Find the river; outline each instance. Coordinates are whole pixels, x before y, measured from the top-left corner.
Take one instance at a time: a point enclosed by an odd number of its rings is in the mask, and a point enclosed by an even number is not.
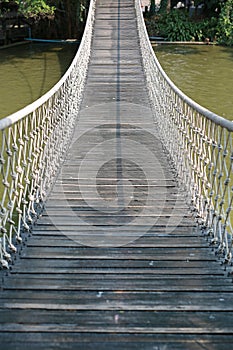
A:
[[[233,120],[233,48],[227,48],[219,46],[207,45],[161,45],[154,46],[155,52],[162,66],[168,75],[181,90],[199,104],[224,117]],[[0,50],[0,75],[1,79],[0,90],[0,119],[16,111],[34,101],[51,88],[60,78],[64,73],[70,64],[78,47],[74,44],[44,44],[33,43]]]
[[[1,79],[0,90],[0,119],[20,109],[36,100],[58,82],[69,66],[77,50],[77,44],[45,43],[28,43],[28,44],[5,48],[0,50],[0,75]]]
[[[195,101],[206,108],[219,115],[233,121],[233,48],[224,47],[213,45],[183,45],[159,44],[154,46],[154,50],[161,65],[172,81],[187,95]]]

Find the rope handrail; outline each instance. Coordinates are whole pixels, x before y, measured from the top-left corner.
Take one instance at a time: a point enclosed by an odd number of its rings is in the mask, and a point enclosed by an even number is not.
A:
[[[69,67],[58,82],[47,92],[35,101],[16,112],[0,120],[0,130],[4,129],[17,122],[38,108],[56,93],[67,80],[81,56],[83,52],[83,48],[85,44],[85,39],[89,34],[89,22],[93,20],[93,14],[90,10],[89,13],[83,35],[83,37],[81,41],[77,52]],[[94,9],[93,3],[97,0],[91,0],[90,5],[90,9]]]
[[[183,93],[169,78],[160,65],[149,40],[139,0],[135,0],[135,4],[138,27],[138,31],[144,69],[154,120],[156,124],[163,144],[170,157],[176,172],[179,184],[189,198],[189,204],[196,213],[196,218],[203,231],[210,237],[210,243],[216,247],[216,252],[222,255],[226,264],[232,260],[232,246],[233,218],[231,217],[233,202],[233,139],[232,135],[233,123],[201,106]]]
[[[70,139],[72,135],[80,106],[90,57],[93,26],[95,18],[95,6],[96,0],[91,0],[85,28],[80,46],[68,70],[54,87],[33,103],[10,115],[0,121],[1,138],[0,153],[0,180],[1,184],[0,217],[0,267],[8,268],[11,260],[11,252],[17,252],[16,243],[22,241],[22,231],[30,231],[30,225],[36,221],[54,181],[65,154]]]
[[[142,17],[139,22],[143,29],[146,34],[144,38],[146,41],[151,54],[156,63],[157,66],[161,74],[167,82],[172,89],[187,103],[193,108],[197,110],[199,113],[203,114],[207,118],[211,120],[217,124],[228,129],[229,131],[233,131],[233,122],[226,119],[216,114],[200,105],[196,102],[190,98],[179,89],[168,76],[163,69],[158,60],[152,46],[148,34],[147,36],[147,31],[145,21],[144,22],[142,11],[141,11],[136,13],[139,15],[137,16]],[[137,2],[139,0],[136,0],[136,4]]]

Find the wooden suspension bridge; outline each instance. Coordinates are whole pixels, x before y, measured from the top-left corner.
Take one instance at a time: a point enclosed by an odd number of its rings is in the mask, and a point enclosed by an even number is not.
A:
[[[112,349],[165,349],[230,349],[233,344],[233,288],[232,281],[200,231],[186,202],[185,194],[178,187],[171,163],[159,139],[157,127],[151,110],[138,40],[137,24],[133,0],[97,0],[91,56],[82,103],[70,147],[55,184],[46,203],[44,212],[14,257],[10,270],[1,270],[0,309],[0,350],[41,349]]]

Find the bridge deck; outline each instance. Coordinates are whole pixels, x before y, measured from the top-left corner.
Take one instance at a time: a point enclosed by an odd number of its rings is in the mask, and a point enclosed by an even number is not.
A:
[[[133,0],[97,0],[97,14],[94,33],[93,48],[82,107],[69,152],[46,206],[46,211],[35,227],[31,236],[16,258],[10,273],[2,275],[0,314],[0,349],[80,349],[225,349],[233,343],[232,325],[233,321],[232,285],[205,240],[197,230],[182,193],[178,188],[167,158],[158,139],[149,103],[139,49]]]

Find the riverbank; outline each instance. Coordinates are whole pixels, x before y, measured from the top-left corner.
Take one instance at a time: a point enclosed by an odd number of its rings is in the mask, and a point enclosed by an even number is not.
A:
[[[167,41],[154,39],[153,37],[150,37],[151,44],[154,45],[158,45],[162,44],[167,45],[219,45],[215,42],[208,42],[204,41],[200,42],[196,41]]]
[[[19,41],[21,42],[17,42],[10,44],[0,46],[0,50],[2,50],[14,47],[24,45],[29,43],[26,41]]]

